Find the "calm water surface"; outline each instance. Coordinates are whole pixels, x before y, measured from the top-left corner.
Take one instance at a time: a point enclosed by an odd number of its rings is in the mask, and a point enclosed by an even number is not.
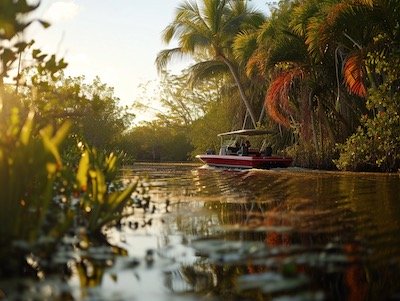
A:
[[[60,248],[51,261],[61,263],[53,276],[47,276],[39,282],[6,280],[0,284],[0,300],[79,301],[169,301],[332,300],[400,300],[400,175],[358,174],[310,171],[293,168],[270,170],[228,171],[203,168],[197,165],[173,164],[139,164],[122,171],[125,180],[140,179],[140,192],[135,199],[135,206],[128,211],[134,214],[123,220],[120,226],[106,233],[113,247],[90,245],[73,237],[68,238],[67,245],[78,244],[82,247],[73,250]],[[31,265],[35,265],[35,258],[29,258]]]
[[[104,271],[99,282],[98,290],[82,295],[90,299],[97,299],[114,300],[350,300],[400,300],[400,175],[351,174],[311,171],[296,169],[233,171],[214,170],[192,165],[138,165],[123,172],[126,179],[141,177],[148,203],[147,209],[135,209],[134,217],[127,219],[119,230],[110,231],[109,235],[116,244],[128,251],[129,256],[121,258],[114,266]],[[133,262],[132,268],[126,268],[127,262]]]

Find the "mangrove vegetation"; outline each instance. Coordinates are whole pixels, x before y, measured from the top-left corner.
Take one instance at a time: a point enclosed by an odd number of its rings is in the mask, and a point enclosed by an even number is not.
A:
[[[123,218],[134,213],[134,209],[154,212],[139,179],[123,181],[120,167],[134,164],[138,161],[192,161],[195,155],[219,147],[218,133],[246,127],[273,130],[269,142],[275,153],[283,153],[294,158],[294,165],[309,168],[392,172],[400,169],[400,2],[395,0],[282,0],[265,6],[263,11],[254,10],[250,0],[185,0],[178,6],[174,17],[162,33],[163,41],[177,46],[160,51],[155,61],[160,74],[159,85],[155,91],[146,90],[133,106],[122,106],[113,89],[97,78],[88,82],[84,76],[73,77],[64,75],[68,64],[64,59],[45,52],[26,36],[26,30],[34,22],[46,28],[51,24],[32,16],[40,5],[24,0],[2,0],[0,4],[0,184],[0,279],[24,277],[43,279],[53,273],[66,274],[88,268],[83,255],[71,265],[71,257],[52,256],[76,249],[86,255],[92,248],[107,246],[101,257],[110,260],[109,254],[126,255],[126,251],[111,244],[104,230],[119,226]],[[135,117],[146,105],[149,91],[161,105],[155,119],[135,124]],[[174,59],[189,58],[190,66],[177,74],[168,69]],[[0,300],[4,291],[0,286]]]
[[[175,17],[165,29],[162,36],[165,42],[177,41],[178,46],[161,51],[155,61],[159,69],[166,70],[171,60],[189,56],[194,62],[180,77],[181,82],[171,86],[179,89],[179,85],[196,89],[206,81],[219,80],[218,96],[207,103],[206,112],[189,125],[190,139],[197,152],[214,146],[215,141],[210,140],[216,129],[220,132],[241,128],[244,120],[248,117],[247,127],[269,128],[277,134],[270,139],[275,152],[283,152],[295,158],[295,165],[303,167],[354,170],[397,171],[399,167],[398,137],[399,131],[399,29],[399,13],[400,5],[398,1],[316,1],[312,0],[284,1],[269,5],[269,12],[253,10],[250,1],[233,1],[205,0],[182,2],[176,12]],[[193,100],[184,94],[169,94],[176,106]],[[201,146],[197,141],[204,141]]]

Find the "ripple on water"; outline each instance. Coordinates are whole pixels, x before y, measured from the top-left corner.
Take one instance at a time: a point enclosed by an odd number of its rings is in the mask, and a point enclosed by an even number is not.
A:
[[[399,177],[391,175],[357,174],[312,171],[297,169],[234,171],[212,170],[180,165],[176,170],[170,166],[163,168],[155,167],[139,169],[138,173],[147,175],[150,186],[149,194],[155,202],[171,201],[168,213],[162,216],[164,222],[155,235],[164,242],[158,245],[160,252],[174,243],[167,240],[170,235],[181,236],[185,246],[194,252],[190,259],[174,266],[164,274],[168,281],[171,291],[192,293],[196,296],[213,296],[218,300],[298,300],[351,299],[356,297],[364,299],[388,298],[400,290],[400,285],[396,280],[400,275],[400,198],[397,193],[400,182]]]

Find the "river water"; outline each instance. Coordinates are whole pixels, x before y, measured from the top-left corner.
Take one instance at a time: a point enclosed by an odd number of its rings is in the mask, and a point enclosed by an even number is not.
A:
[[[126,220],[120,228],[107,233],[114,243],[127,250],[129,256],[121,258],[120,265],[125,266],[127,261],[133,262],[132,268],[118,268],[118,263],[105,271],[99,286],[98,297],[108,300],[394,300],[400,299],[400,177],[396,174],[362,174],[313,171],[293,168],[269,170],[230,171],[204,168],[197,165],[172,164],[148,165],[143,164],[124,170],[124,178],[129,179],[140,177],[147,205],[135,209],[134,216]]]
[[[92,285],[86,280],[86,288],[82,291],[82,277],[75,279],[76,286],[80,286],[73,297],[78,300],[203,300],[400,300],[400,174],[364,174],[324,172],[292,168],[269,170],[231,171],[210,169],[196,165],[174,164],[139,164],[124,170],[123,178],[128,179],[140,178],[142,195],[132,217],[126,219],[119,228],[107,232],[111,241],[128,252],[128,256],[121,257],[114,264],[98,273],[91,272],[94,281]],[[69,285],[75,284],[72,276]]]

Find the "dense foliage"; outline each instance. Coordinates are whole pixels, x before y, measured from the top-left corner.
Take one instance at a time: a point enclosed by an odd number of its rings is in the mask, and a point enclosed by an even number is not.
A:
[[[377,61],[376,72],[380,74],[382,79],[380,84],[374,89],[370,89],[366,105],[369,112],[361,117],[361,125],[354,134],[350,136],[344,144],[339,146],[341,150],[340,158],[336,162],[338,168],[350,170],[377,170],[390,171],[398,169],[400,165],[400,100],[400,70],[392,67],[400,65],[400,52],[395,53],[391,52],[384,56],[381,53],[378,60],[371,54],[371,60]]]
[[[212,1],[183,1],[171,23],[164,29],[163,38],[167,42],[177,39],[178,47],[161,51],[156,61],[161,69],[176,55],[190,54],[195,62],[188,70],[193,85],[213,77],[225,78],[221,85],[227,93],[222,95],[224,101],[214,102],[214,106],[225,107],[224,115],[232,120],[236,129],[242,127],[234,108],[241,108],[241,118],[247,113],[253,126],[273,129],[279,134],[272,138],[276,151],[286,151],[295,158],[295,164],[299,166],[322,168],[333,168],[335,163],[339,169],[394,171],[400,167],[397,153],[398,113],[397,105],[399,36],[400,32],[400,5],[398,1],[348,1],[284,0],[270,6],[270,15],[264,16],[250,7],[251,1]],[[212,113],[207,111],[192,124],[198,124]],[[195,139],[202,140],[209,134],[197,131]],[[268,118],[263,118],[263,102]],[[182,96],[175,95],[177,103]],[[260,112],[260,118],[256,118],[256,112]],[[213,129],[213,124],[209,122],[208,127]],[[285,142],[277,143],[278,137]],[[223,132],[225,125],[218,129]]]
[[[53,258],[58,248],[88,248],[89,244],[108,244],[103,232],[105,228],[120,222],[125,215],[125,206],[133,201],[132,194],[136,188],[136,183],[120,183],[120,156],[103,152],[111,149],[114,136],[127,127],[111,90],[97,80],[91,85],[85,85],[81,79],[64,79],[61,74],[67,63],[53,55],[44,54],[38,49],[32,49],[34,41],[28,43],[23,40],[23,33],[32,21],[26,20],[38,5],[30,5],[25,1],[3,1],[0,5],[0,60],[1,64],[0,85],[0,216],[2,223],[0,233],[0,279],[23,276],[43,278],[54,268]],[[16,77],[11,76],[15,64],[23,51],[31,53],[31,65],[26,69],[19,69]],[[64,242],[69,235],[73,242],[69,244]],[[66,267],[68,258],[61,263]],[[97,151],[93,146],[102,149]],[[46,22],[38,21],[47,26]]]
[[[174,18],[163,33],[164,41],[178,40],[178,47],[161,51],[156,61],[162,73],[158,95],[162,107],[155,120],[132,127],[133,115],[127,107],[121,107],[113,90],[97,78],[88,84],[84,77],[65,77],[63,71],[67,66],[64,60],[35,48],[35,41],[25,41],[23,33],[33,21],[28,16],[38,8],[24,0],[0,2],[0,221],[0,278],[23,275],[42,276],[48,271],[48,258],[68,235],[77,239],[70,248],[87,249],[89,244],[108,243],[102,231],[108,226],[118,224],[127,213],[125,207],[136,202],[131,196],[138,183],[122,183],[118,177],[122,159],[133,161],[186,161],[200,152],[219,147],[218,133],[247,126],[272,129],[275,133],[269,140],[275,152],[285,152],[295,157],[296,165],[309,167],[354,170],[398,171],[400,167],[400,3],[396,0],[357,0],[349,1],[289,0],[279,1],[268,16],[252,9],[249,1],[224,1],[218,0],[186,1],[180,5]],[[179,75],[168,74],[164,69],[174,55],[190,55],[195,63]],[[22,52],[29,55],[29,66],[19,69]],[[46,22],[35,20],[45,27],[50,26]]]

